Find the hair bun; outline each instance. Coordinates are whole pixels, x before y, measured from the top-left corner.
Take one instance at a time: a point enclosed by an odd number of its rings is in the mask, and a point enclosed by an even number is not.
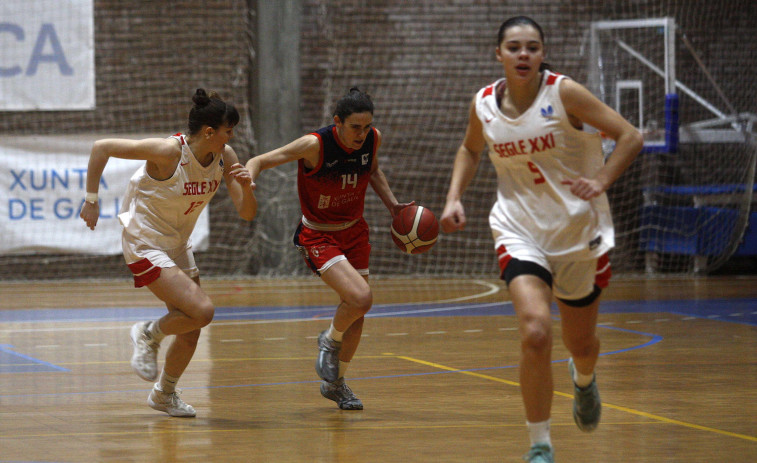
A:
[[[205,90],[201,88],[198,88],[195,94],[192,99],[196,106],[207,106],[210,102],[210,98],[207,94]]]

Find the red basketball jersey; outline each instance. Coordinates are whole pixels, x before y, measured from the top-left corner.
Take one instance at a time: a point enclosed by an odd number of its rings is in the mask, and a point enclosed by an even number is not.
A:
[[[371,168],[376,150],[377,137],[375,129],[371,128],[361,148],[355,150],[345,147],[339,140],[336,130],[336,126],[332,124],[313,133],[320,141],[320,154],[318,164],[312,169],[307,169],[302,158],[298,164],[298,190],[303,216],[310,222],[324,224],[340,224],[362,218],[366,191],[369,183]]]

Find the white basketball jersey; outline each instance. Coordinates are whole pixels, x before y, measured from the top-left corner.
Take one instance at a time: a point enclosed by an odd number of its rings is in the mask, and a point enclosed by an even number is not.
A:
[[[148,175],[144,165],[134,173],[127,188],[119,218],[124,228],[124,233],[150,246],[166,250],[182,246],[187,243],[201,212],[208,204],[218,189],[223,175],[222,154],[215,154],[212,162],[205,168],[197,160],[189,147],[184,135],[178,134],[171,137],[178,139],[181,144],[181,158],[173,175],[165,180],[156,180]]]
[[[531,107],[517,118],[509,118],[502,113],[497,102],[496,89],[506,79],[501,79],[477,92],[475,103],[476,112],[483,126],[483,132],[489,148],[489,155],[498,175],[497,200],[490,213],[490,221],[495,239],[495,246],[508,245],[508,241],[532,243],[549,258],[557,261],[593,259],[605,253],[614,246],[614,231],[607,196],[603,194],[589,201],[583,200],[570,193],[570,186],[562,183],[565,179],[574,179],[580,176],[591,177],[603,166],[604,160],[599,133],[588,133],[571,126],[559,95],[559,85],[564,76],[544,71],[539,92]]]

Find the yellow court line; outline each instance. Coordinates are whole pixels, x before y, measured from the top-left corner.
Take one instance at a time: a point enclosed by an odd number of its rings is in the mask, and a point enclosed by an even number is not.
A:
[[[757,437],[735,433],[668,418],[629,408],[602,402],[603,407],[612,409],[666,423],[719,434],[742,439],[750,441],[757,442]],[[390,354],[388,353],[384,355],[391,355],[397,358],[443,370],[449,371],[507,384],[513,386],[520,387],[520,383],[514,382],[479,373],[468,371],[464,371],[436,363],[426,361],[405,356]],[[555,395],[573,399],[573,395],[557,391],[553,391]]]

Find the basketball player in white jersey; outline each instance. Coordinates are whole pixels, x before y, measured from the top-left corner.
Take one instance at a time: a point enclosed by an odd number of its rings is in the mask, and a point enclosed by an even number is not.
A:
[[[103,171],[110,157],[147,161],[131,177],[119,218],[123,227],[122,241],[125,260],[134,277],[136,287],[146,286],[167,305],[168,313],[158,320],[136,323],[130,331],[135,350],[130,364],[139,377],[148,381],[158,379],[157,353],[161,340],[168,335],[176,335],[168,349],[162,372],[148,398],[148,406],[173,416],[192,417],[196,415],[195,408],[179,399],[176,384],[193,356],[202,327],[210,323],[214,315],[214,306],[199,284],[199,271],[195,264],[190,237],[199,215],[219,189],[221,179],[225,180],[229,194],[241,218],[250,222],[256,214],[257,204],[252,188],[249,171],[240,164],[237,155],[228,144],[240,116],[234,106],[221,100],[216,93],[198,89],[193,97],[194,105],[189,114],[188,132],[163,139],[153,138],[139,140],[121,139],[104,139],[94,142],[88,166],[85,201],[80,216],[93,231],[100,215],[97,194]]]
[[[614,245],[614,233],[606,191],[631,163],[642,148],[643,141],[639,132],[616,112],[592,95],[586,88],[564,76],[549,71],[543,64],[545,53],[543,31],[531,18],[520,16],[504,21],[499,30],[496,54],[504,69],[504,77],[478,91],[470,105],[469,122],[463,141],[457,152],[441,225],[444,232],[462,230],[467,222],[461,198],[475,173],[485,146],[498,176],[497,198],[489,217],[502,277],[506,281],[518,319],[521,339],[520,384],[532,446],[525,459],[534,463],[554,463],[554,456],[549,431],[553,386],[551,359],[552,336],[550,307],[554,297],[560,312],[563,342],[571,354],[568,364],[575,385],[574,420],[580,429],[587,432],[595,428],[600,420],[601,404],[594,373],[600,347],[596,326],[600,294],[611,276],[607,253]],[[615,147],[605,163],[599,133],[586,131],[588,125],[615,141]]]

